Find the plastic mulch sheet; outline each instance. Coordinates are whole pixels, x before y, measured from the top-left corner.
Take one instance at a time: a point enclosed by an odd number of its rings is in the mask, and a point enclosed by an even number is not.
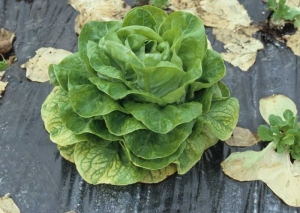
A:
[[[89,185],[82,179],[76,170],[75,165],[64,160],[60,155],[55,144],[50,141],[48,133],[44,129],[40,114],[41,105],[54,86],[47,83],[35,83],[26,79],[24,70],[19,67],[35,54],[36,50],[41,47],[51,47],[65,49],[73,52],[77,51],[77,36],[74,31],[74,19],[78,13],[64,0],[36,0],[32,1],[0,0],[0,26],[16,33],[16,39],[14,43],[14,50],[18,60],[7,71],[4,80],[10,81],[0,102],[0,197],[9,192],[22,213],[61,213],[73,210],[78,213],[111,212],[140,212],[151,213],[155,212],[210,213],[220,212],[229,213],[254,212],[275,213],[289,213],[300,212],[300,209],[287,206],[261,181],[245,182],[236,182],[223,174],[220,164],[230,153],[245,150],[241,148],[228,147],[222,141],[205,152],[202,159],[185,176],[174,175],[157,184],[134,184],[129,186]],[[258,102],[260,98],[276,93],[284,94],[293,99],[296,105],[300,106],[300,74],[300,59],[294,55],[290,49],[283,45],[276,45],[272,43],[264,43],[264,49],[258,52],[256,64],[247,72],[243,72],[226,62],[227,74],[225,81],[231,91],[233,96],[239,99],[241,108],[239,126],[255,130],[263,121],[258,110]],[[265,5],[260,1],[252,1],[240,0],[256,23],[266,18],[268,14],[261,14]],[[207,32],[215,50],[221,51],[223,45],[215,40],[208,27]],[[258,150],[261,148],[258,144],[254,149]]]

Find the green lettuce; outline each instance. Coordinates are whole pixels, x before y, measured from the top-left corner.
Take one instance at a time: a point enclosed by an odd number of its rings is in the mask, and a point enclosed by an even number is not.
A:
[[[225,67],[221,56],[216,52],[207,48],[207,40],[203,23],[198,17],[187,12],[177,11],[168,16],[163,10],[150,6],[133,8],[125,17],[123,22],[117,21],[100,22],[92,21],[84,25],[78,40],[79,51],[65,58],[60,64],[49,66],[50,81],[55,87],[44,103],[41,111],[46,130],[50,133],[50,139],[57,144],[61,155],[66,159],[76,164],[77,170],[86,181],[92,184],[104,184],[125,185],[138,182],[155,183],[161,181],[176,171],[183,175],[199,161],[204,151],[216,143],[219,139],[224,140],[229,138],[238,120],[239,106],[237,99],[230,97],[230,93],[226,85],[220,81],[225,75]]]

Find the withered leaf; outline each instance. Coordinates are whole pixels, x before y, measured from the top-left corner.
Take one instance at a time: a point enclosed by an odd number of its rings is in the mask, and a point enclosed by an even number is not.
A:
[[[122,20],[125,14],[129,11],[131,7],[128,5],[122,0],[69,0],[69,4],[76,10],[80,13],[76,18],[75,23],[75,32],[79,34],[83,26],[86,22],[94,20],[95,21],[103,21],[118,20]]]
[[[20,213],[20,209],[18,208],[14,202],[10,197],[10,194],[6,194],[5,196],[0,198],[0,213]]]
[[[297,108],[295,104],[291,99],[284,95],[280,94],[276,95],[273,95],[260,99],[259,104],[259,110],[261,115],[266,122],[269,123],[269,116],[272,114],[279,116],[283,118],[283,114],[285,110],[290,109],[296,116],[297,112]]]
[[[259,142],[260,140],[257,134],[252,133],[249,129],[242,128],[240,127],[236,127],[233,131],[232,135],[229,139],[225,141],[226,144],[230,146],[239,146],[244,147],[251,146]]]
[[[267,184],[270,189],[286,203],[291,206],[300,207],[300,172],[300,164],[298,160],[291,164],[290,157],[288,152],[280,154],[275,151],[276,145],[272,142],[263,150],[258,152],[254,151],[238,152],[231,154],[221,165],[225,174],[232,178],[240,181],[244,181],[261,180]]]
[[[21,65],[21,68],[27,68],[26,77],[32,81],[40,82],[44,82],[49,81],[48,68],[50,64],[57,64],[61,62],[65,57],[71,54],[71,52],[61,49],[57,49],[50,47],[46,48],[42,47],[36,51],[36,55],[27,62],[25,64]]]

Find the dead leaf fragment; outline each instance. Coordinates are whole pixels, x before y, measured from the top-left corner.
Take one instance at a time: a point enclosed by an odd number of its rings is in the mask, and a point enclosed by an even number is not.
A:
[[[243,29],[235,31],[224,29],[213,29],[213,34],[217,37],[215,38],[225,44],[224,47],[228,52],[221,53],[223,59],[235,66],[239,67],[241,70],[246,71],[255,63],[258,50],[263,49],[263,45],[260,41],[256,39],[251,37],[251,32],[255,32],[256,28],[250,28],[246,29]]]
[[[0,31],[0,53],[2,54],[6,53],[10,51],[12,47],[12,43],[15,36],[15,34],[9,31],[4,29],[5,28],[1,28]]]
[[[297,108],[295,104],[291,99],[284,95],[280,94],[278,95],[274,95],[270,96],[260,99],[259,104],[259,110],[261,115],[265,121],[269,124],[269,116],[272,114],[279,116],[283,119],[283,114],[285,110],[290,109],[294,114],[295,116],[297,113]]]
[[[300,0],[286,0],[286,5],[292,7],[300,7]]]
[[[201,0],[200,3],[200,10],[198,14],[203,21],[205,25],[210,27],[222,29],[235,30],[241,27],[245,27],[250,26],[252,21],[249,16],[244,6],[239,3],[238,0]]]
[[[6,87],[8,83],[9,82],[4,82],[0,81],[0,95],[4,92]]]
[[[20,213],[20,211],[18,207],[16,205],[12,199],[11,199],[9,194],[5,195],[5,196],[0,198],[0,213]]]
[[[298,29],[295,34],[291,35],[287,35],[283,37],[288,41],[286,43],[288,47],[290,47],[292,51],[293,51],[295,55],[300,56],[300,30]]]
[[[254,151],[239,152],[231,154],[225,161],[221,163],[224,173],[232,178],[240,181],[244,181],[261,180],[267,184],[270,189],[286,203],[291,206],[298,207],[300,206],[300,175],[299,171],[300,169],[300,165],[298,161],[295,161],[294,164],[291,163],[289,153],[278,154],[275,150],[276,145],[272,142],[263,150],[258,152]]]
[[[36,55],[27,62],[25,64],[21,65],[21,68],[27,68],[26,77],[32,81],[40,82],[44,82],[49,81],[48,70],[48,68],[50,64],[57,64],[61,62],[65,57],[71,54],[71,52],[62,49],[58,49],[52,48],[51,47],[47,48],[42,47],[36,51]]]
[[[252,133],[249,129],[242,128],[240,127],[236,127],[233,131],[232,135],[229,139],[225,141],[226,144],[230,146],[237,146],[246,147],[251,146],[259,142],[260,140],[257,134]]]
[[[89,21],[103,21],[118,20],[122,20],[125,15],[131,8],[130,6],[126,4],[123,0],[69,0],[69,4],[76,10],[80,13],[76,18],[75,23],[75,32],[79,34],[84,24]]]
[[[189,0],[169,0],[169,3],[168,8],[174,11],[176,11],[181,10],[190,12],[196,15],[197,15],[199,10],[200,10],[199,5],[200,5],[200,1],[198,0],[193,1]]]
[[[0,80],[4,77],[5,71],[0,71]]]

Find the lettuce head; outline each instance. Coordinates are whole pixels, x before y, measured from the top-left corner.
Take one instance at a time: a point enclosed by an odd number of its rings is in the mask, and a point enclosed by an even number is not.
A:
[[[133,8],[125,17],[123,21],[109,21],[105,22],[91,21],[84,25],[78,40],[78,52],[67,57],[59,64],[49,66],[50,81],[55,87],[43,104],[41,111],[46,130],[50,133],[50,139],[56,143],[61,154],[64,158],[76,164],[77,170],[86,181],[92,184],[102,184],[125,185],[139,182],[156,183],[176,172],[183,175],[199,161],[204,151],[216,143],[219,139],[224,140],[229,138],[238,120],[239,106],[237,99],[230,97],[230,93],[226,85],[220,81],[225,75],[225,67],[221,56],[216,52],[207,48],[207,40],[203,23],[198,17],[188,12],[178,11],[168,15],[162,10],[151,6]]]

